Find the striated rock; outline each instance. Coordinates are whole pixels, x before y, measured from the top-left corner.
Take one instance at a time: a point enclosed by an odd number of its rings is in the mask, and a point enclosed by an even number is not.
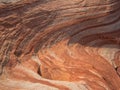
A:
[[[120,0],[20,0],[9,0],[9,2],[1,0],[0,7],[0,90],[120,90]]]

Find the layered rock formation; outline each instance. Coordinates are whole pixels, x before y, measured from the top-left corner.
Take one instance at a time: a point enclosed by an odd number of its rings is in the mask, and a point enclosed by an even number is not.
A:
[[[11,0],[8,3],[4,2],[0,3],[0,90],[120,90],[120,0],[23,0],[15,2]]]

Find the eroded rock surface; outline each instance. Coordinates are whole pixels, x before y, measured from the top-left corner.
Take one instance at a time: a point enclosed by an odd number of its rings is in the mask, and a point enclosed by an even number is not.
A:
[[[17,2],[0,3],[0,90],[120,90],[120,0],[22,0]]]

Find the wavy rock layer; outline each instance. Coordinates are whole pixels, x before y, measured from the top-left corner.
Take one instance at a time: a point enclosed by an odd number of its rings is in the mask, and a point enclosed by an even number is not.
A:
[[[0,3],[0,75],[0,89],[3,90],[120,90],[120,0],[20,0],[22,1],[9,3]]]

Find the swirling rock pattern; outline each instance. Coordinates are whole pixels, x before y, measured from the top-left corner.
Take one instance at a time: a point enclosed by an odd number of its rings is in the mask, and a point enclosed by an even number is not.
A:
[[[15,2],[12,0],[6,3],[1,0],[0,7],[0,90],[120,90],[120,0],[23,0]]]

